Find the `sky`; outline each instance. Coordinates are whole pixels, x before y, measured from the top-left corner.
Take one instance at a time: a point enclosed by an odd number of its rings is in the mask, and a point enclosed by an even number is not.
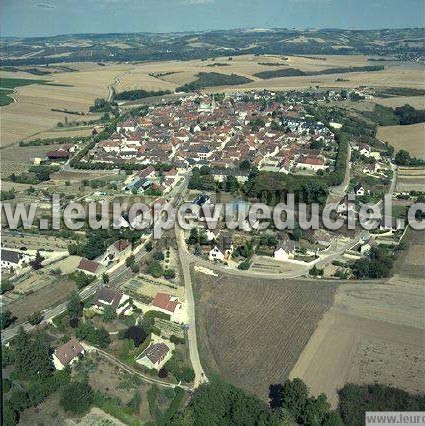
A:
[[[0,15],[0,35],[25,37],[83,33],[140,32],[175,32],[254,27],[259,28],[346,28],[362,29],[424,27],[425,2],[421,0],[1,0]]]

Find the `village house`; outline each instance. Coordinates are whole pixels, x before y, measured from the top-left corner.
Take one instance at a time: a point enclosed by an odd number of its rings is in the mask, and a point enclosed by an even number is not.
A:
[[[313,171],[324,170],[327,168],[325,164],[325,162],[323,158],[307,155],[308,156],[303,156],[299,158],[296,162],[296,168],[299,169],[311,170]]]
[[[182,310],[182,304],[177,296],[173,296],[169,294],[163,293],[157,293],[153,301],[152,300],[152,305],[155,309],[170,315],[170,319],[175,322],[180,322],[180,318]]]
[[[293,255],[295,250],[295,242],[291,240],[287,239],[283,240],[285,241],[280,242],[276,248],[276,249],[273,254],[274,259],[278,260],[279,261],[285,261],[289,259],[289,257]]]
[[[93,297],[92,304],[93,307],[100,312],[102,312],[106,306],[112,306],[114,309],[117,315],[131,315],[133,311],[130,299],[130,297],[117,290],[104,286],[99,286],[96,291]]]
[[[29,254],[2,248],[1,251],[1,269],[6,269],[11,270],[9,269],[17,270],[28,265],[31,260],[34,256],[28,255]]]
[[[144,366],[149,369],[156,369],[158,372],[166,362],[171,358],[172,354],[169,347],[163,342],[152,343],[145,351],[144,350],[136,360],[136,362]]]
[[[100,263],[95,261],[82,258],[79,263],[77,269],[85,273],[92,275],[96,275],[100,273],[103,268],[101,264]]]
[[[136,179],[127,184],[124,188],[124,190],[129,191],[140,193],[141,193],[150,188],[153,184],[153,183],[150,179],[144,178],[136,178]]]
[[[212,260],[216,260],[224,261],[230,259],[231,255],[233,252],[233,244],[232,239],[228,236],[223,236],[219,241],[219,243],[212,248],[209,252],[209,259]]]
[[[46,157],[50,160],[68,160],[70,156],[70,155],[69,151],[60,149],[54,151],[50,151],[46,153]]]
[[[118,240],[109,246],[106,251],[104,261],[109,262],[113,260],[119,260],[124,258],[131,254],[131,243],[127,240]]]
[[[360,243],[359,248],[359,250],[360,254],[365,255],[369,254],[370,251],[373,246],[376,246],[376,243],[374,238],[373,237],[369,237],[366,241]]]
[[[135,131],[137,126],[137,122],[133,120],[128,120],[123,123],[118,124],[116,129],[118,133],[119,132],[122,130],[126,131],[127,132],[133,132]]]
[[[83,347],[79,341],[74,337],[66,343],[59,347],[54,351],[53,358],[54,365],[57,370],[63,370],[66,366],[71,365],[76,362],[79,358],[83,356],[85,352]]]
[[[355,185],[353,189],[354,194],[358,196],[362,196],[365,195],[365,188],[361,185],[363,184],[359,183]]]
[[[118,141],[108,140],[104,140],[106,141],[102,141],[97,144],[97,147],[108,153],[114,152],[117,153],[120,151],[120,142]]]

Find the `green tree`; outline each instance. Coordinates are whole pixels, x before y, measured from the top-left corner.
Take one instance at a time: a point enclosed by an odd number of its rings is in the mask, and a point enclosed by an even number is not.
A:
[[[21,326],[15,339],[14,351],[15,369],[20,376],[28,378],[33,377],[45,377],[50,375],[53,370],[53,365],[51,355],[52,350],[48,344],[45,335],[41,334],[31,335],[25,332]]]
[[[90,276],[81,271],[77,271],[74,276],[74,279],[78,288],[81,289],[85,287],[95,280],[95,278],[94,276]]]
[[[67,306],[67,311],[70,318],[73,319],[79,318],[82,316],[83,312],[83,305],[80,297],[78,293],[79,292],[73,291],[70,295],[68,299]]]
[[[193,245],[199,242],[199,233],[197,228],[193,228],[190,230],[190,234],[188,240],[188,244]]]
[[[98,329],[94,326],[92,322],[88,321],[83,322],[85,323],[80,324],[75,333],[77,338],[81,340],[85,340],[95,345],[105,348],[110,344],[111,340],[108,332],[103,328]]]
[[[296,378],[292,381],[290,380],[286,380],[282,387],[281,392],[281,402],[282,408],[287,409],[292,415],[294,419],[298,419],[303,412],[303,411],[308,399],[308,389],[304,382],[300,379]]]
[[[154,261],[150,263],[148,267],[148,273],[153,276],[153,277],[158,278],[162,276],[164,272],[162,267],[159,261]]]
[[[60,404],[65,411],[80,415],[86,413],[89,409],[93,401],[94,396],[93,391],[90,385],[86,382],[71,382],[63,388],[61,393]]]
[[[117,318],[117,315],[114,307],[109,305],[108,305],[104,307],[103,312],[102,319],[103,317],[103,322],[110,322]]]
[[[239,187],[239,183],[235,177],[233,176],[227,176],[225,181],[224,184],[224,190],[227,192],[234,193],[238,191]]]
[[[3,422],[4,426],[13,426],[17,424],[19,419],[18,413],[14,410],[13,409],[7,401],[4,404],[3,409],[4,407],[3,416]]]
[[[109,278],[109,274],[105,272],[102,275],[102,280],[104,284],[108,284],[110,279]]]
[[[132,253],[132,255],[128,256],[125,261],[125,263],[126,267],[130,267],[135,261],[135,257]]]
[[[38,250],[36,253],[35,259],[31,261],[30,260],[30,264],[34,270],[38,270],[42,268],[42,263],[44,260],[44,256],[43,258]]]
[[[176,277],[176,273],[174,269],[166,269],[164,272],[164,277],[167,279],[174,279]]]
[[[6,328],[13,323],[14,319],[10,310],[5,310],[0,313],[0,329],[2,330]]]

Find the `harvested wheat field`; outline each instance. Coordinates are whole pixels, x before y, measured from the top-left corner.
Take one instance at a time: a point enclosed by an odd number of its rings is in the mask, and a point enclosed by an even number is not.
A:
[[[423,257],[418,267],[418,258],[410,260],[412,265],[405,265],[406,270],[410,269],[411,274],[408,278],[396,263],[395,270],[404,275],[396,275],[385,283],[357,282],[341,285],[336,292],[334,305],[324,316],[290,374],[291,378],[299,377],[305,381],[315,395],[325,391],[334,407],[338,403],[337,391],[348,382],[363,384],[376,382],[397,387],[413,393],[425,392],[425,385],[422,379],[425,374],[425,322],[423,314],[425,308],[423,266]],[[423,252],[424,242],[424,232],[409,235],[410,249],[401,255],[408,257],[412,250]]]
[[[419,191],[423,192],[425,187],[425,172],[424,168],[403,167],[399,167],[397,173],[396,192],[413,191]]]
[[[265,88],[284,90],[295,88],[307,88],[313,85],[329,87],[355,87],[362,84],[388,87],[393,86],[423,88],[423,68],[419,64],[405,63],[386,63],[384,71],[360,72],[341,74],[276,78],[265,80],[253,75],[259,72],[290,68],[294,68],[306,72],[320,71],[328,68],[371,65],[366,56],[329,56],[305,57],[291,56],[286,59],[275,55],[243,55],[233,57],[231,61],[226,57],[205,60],[177,61],[163,61],[119,64],[111,62],[102,67],[95,63],[68,63],[75,72],[59,72],[38,78],[54,84],[49,86],[37,84],[18,87],[14,96],[16,102],[2,108],[2,146],[10,145],[41,132],[54,129],[57,123],[64,120],[65,113],[51,111],[52,108],[67,109],[71,111],[87,112],[89,107],[97,97],[107,98],[111,92],[109,88],[113,86],[117,92],[134,89],[174,91],[177,87],[195,80],[198,72],[215,72],[225,74],[235,74],[249,78],[254,81],[241,86],[222,86],[205,90],[210,92],[261,89]],[[3,72],[2,78],[29,78],[28,74]],[[68,119],[84,120],[91,116],[69,116]],[[345,81],[336,82],[338,77],[344,77]]]
[[[194,271],[193,280],[195,289],[197,324],[201,358],[207,374],[217,373],[234,384],[265,399],[268,394],[268,388],[270,384],[283,382],[288,375],[308,341],[322,315],[332,303],[337,284],[318,281],[293,281],[289,280],[273,281],[243,278],[222,274],[218,277],[208,276]]]
[[[27,171],[28,167],[33,163],[33,159],[39,157],[45,157],[47,152],[59,148],[61,144],[56,145],[36,146],[27,147],[8,146],[0,151],[1,163],[1,177],[4,178],[8,177],[11,173],[19,174]]]
[[[403,106],[407,104],[417,109],[425,109],[425,96],[395,96],[397,97],[382,98],[378,98],[374,99],[375,102],[381,105],[388,107],[394,108]]]
[[[425,123],[416,123],[418,124],[399,126],[379,126],[377,135],[378,139],[388,143],[394,147],[397,151],[403,149],[407,151],[414,156],[425,159]]]

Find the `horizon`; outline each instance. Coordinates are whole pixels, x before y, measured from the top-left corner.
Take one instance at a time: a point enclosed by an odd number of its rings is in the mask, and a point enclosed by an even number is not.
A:
[[[350,31],[365,32],[369,31],[406,30],[421,29],[425,30],[425,24],[422,26],[386,27],[366,28],[353,28],[331,27],[307,27],[303,28],[299,27],[246,27],[221,28],[197,30],[175,31],[137,31],[127,32],[128,31],[99,32],[60,33],[48,35],[30,36],[23,36],[11,35],[5,36],[0,34],[0,39],[26,39],[49,38],[71,36],[78,36],[85,35],[89,36],[108,35],[155,34],[159,35],[164,34],[196,34],[212,32],[220,32],[243,31],[241,30],[250,31],[266,32],[269,31],[280,31],[285,30],[302,32],[341,31]]]
[[[115,34],[148,33],[157,34],[220,31],[243,29],[290,29],[303,31],[333,29],[362,31],[369,30],[423,28],[425,7],[421,0],[408,0],[402,3],[398,0],[374,1],[361,0],[355,4],[347,0],[265,0],[260,2],[236,0],[231,3],[220,0],[89,0],[82,4],[73,0],[42,1],[38,0],[5,0],[0,18],[1,38],[27,38],[85,34]]]

